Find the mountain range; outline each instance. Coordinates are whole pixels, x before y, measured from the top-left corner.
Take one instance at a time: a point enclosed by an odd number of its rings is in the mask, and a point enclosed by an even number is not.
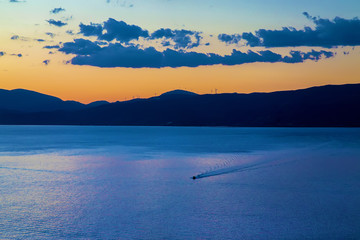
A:
[[[347,84],[345,85],[329,85],[298,90],[261,93],[241,94],[237,93],[207,94],[202,95],[182,90],[175,90],[156,97],[111,103],[104,101],[94,102],[86,105],[75,101],[64,101],[59,98],[23,89],[9,90],[0,90],[0,124],[5,125],[133,125],[156,126],[230,126],[255,127],[360,127],[360,84]]]

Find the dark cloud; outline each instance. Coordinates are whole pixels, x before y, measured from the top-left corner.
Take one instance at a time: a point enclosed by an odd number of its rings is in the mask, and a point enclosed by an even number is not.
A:
[[[63,11],[65,11],[65,9],[60,7],[59,8],[55,8],[51,10],[50,11],[51,14],[57,14]]]
[[[95,53],[101,50],[101,47],[95,43],[91,41],[84,39],[75,39],[74,42],[70,42],[64,43],[62,47],[59,50],[67,54],[86,55],[90,55]]]
[[[51,25],[57,26],[58,27],[62,27],[68,24],[59,20],[58,21],[53,19],[49,19],[49,20],[46,21]]]
[[[305,12],[304,15],[315,24],[315,28],[306,27],[301,30],[289,27],[285,27],[280,30],[271,30],[261,29],[257,31],[255,35],[251,33],[243,33],[242,38],[246,40],[248,45],[254,47],[254,46],[273,47],[297,47],[301,46],[318,47],[324,47],[328,48],[338,46],[355,46],[360,45],[360,18],[346,19],[337,17],[332,20],[314,17]]]
[[[6,53],[2,51],[0,51],[0,57],[5,55]]]
[[[80,33],[81,33],[85,36],[96,36],[101,37],[103,32],[103,26],[101,24],[97,24],[91,23],[88,25],[86,25],[82,23],[81,22],[79,26],[80,28]]]
[[[169,49],[161,52],[152,47],[141,49],[136,46],[124,46],[118,43],[112,44],[105,47],[99,47],[96,43],[83,39],[77,39],[73,42],[64,43],[64,46],[58,50],[68,54],[73,54],[77,55],[69,62],[75,65],[88,65],[100,67],[116,67],[139,68],[185,67],[195,67],[205,65],[214,65],[218,64],[227,65],[237,65],[246,63],[263,62],[276,63],[274,62],[297,63],[302,62],[308,59],[317,61],[321,58],[328,58],[333,56],[332,52],[311,50],[311,52],[291,52],[289,56],[283,56],[268,50],[256,52],[250,51],[246,53],[235,50],[229,55],[222,56],[212,53],[208,54],[193,52],[178,51]]]
[[[140,27],[135,25],[130,25],[126,23],[123,21],[117,21],[111,18],[107,20],[109,21],[104,22],[104,27],[103,27],[106,32],[106,33],[101,35],[100,39],[102,40],[111,41],[115,39],[119,41],[126,42],[139,39],[139,37],[148,37],[149,35],[148,31],[144,30]]]
[[[130,25],[122,21],[118,21],[114,19],[110,18],[102,24],[95,24],[91,23],[90,25],[80,24],[80,33],[86,36],[96,36],[100,40],[111,41],[115,39],[122,42],[128,42],[132,40],[136,40],[142,37],[148,37],[149,35],[148,31],[144,30],[140,27],[136,25]]]
[[[50,60],[45,60],[42,62],[44,65],[48,65],[50,62]]]
[[[229,35],[227,34],[219,34],[218,37],[219,40],[226,43],[227,44],[236,44],[241,40],[241,36],[238,34]]]
[[[250,47],[260,46],[261,42],[259,38],[257,37],[252,33],[243,33],[242,36],[243,39],[247,41],[247,45],[252,46]]]
[[[200,32],[193,31],[187,30],[181,29],[183,30],[174,30],[166,28],[166,29],[162,28],[152,33],[150,39],[158,39],[163,38],[174,41],[174,47],[177,48],[188,48],[188,49],[196,47],[200,45],[200,42],[202,38],[200,35]],[[172,44],[168,41],[163,41],[162,44],[164,46],[168,46]]]
[[[167,38],[171,38],[175,36],[176,35],[172,30],[167,28],[168,29],[161,28],[163,29],[156,30],[156,31],[152,33],[151,37],[154,39],[159,38],[163,38],[163,37]]]
[[[162,39],[164,40],[160,43],[164,46],[172,46],[177,49],[180,48],[193,48],[199,46],[202,38],[199,32],[187,30],[181,29],[183,30],[161,29],[157,30],[150,35],[148,31],[136,25],[130,25],[123,21],[118,21],[114,19],[110,18],[102,24],[91,23],[89,24],[84,24],[82,23],[79,25],[81,34],[88,37],[91,36],[95,36],[99,40],[104,40],[109,42],[113,40],[117,40],[123,43],[127,43],[132,40],[137,40],[142,37],[148,40],[155,39]]]
[[[26,2],[25,0],[9,0],[9,2],[13,3],[17,3]]]
[[[45,40],[43,39],[35,39],[35,41],[40,42],[45,42]]]

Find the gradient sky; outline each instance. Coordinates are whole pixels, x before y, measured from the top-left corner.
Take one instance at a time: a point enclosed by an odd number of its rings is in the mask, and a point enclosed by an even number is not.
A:
[[[360,0],[322,1],[305,0],[301,1],[277,0],[166,0],[29,0],[0,0],[0,88],[7,89],[23,88],[57,96],[65,100],[76,100],[86,103],[96,100],[116,101],[138,97],[148,97],[175,89],[185,89],[200,93],[210,93],[216,89],[220,92],[265,92],[330,84],[360,83],[360,67],[360,22],[358,18],[360,11]],[[264,29],[265,34],[277,30],[281,33],[283,27],[289,27],[290,31],[298,31],[300,38],[310,36],[303,28],[309,26],[320,38],[312,37],[299,43],[293,44],[294,38],[289,39],[291,47],[285,44],[276,46],[267,44],[267,40],[274,40],[273,35],[257,35],[258,29]],[[149,35],[129,40],[121,39],[135,28],[129,25],[135,25]],[[154,31],[167,27],[175,35],[171,38],[154,38]],[[97,26],[104,30],[99,34],[89,34],[79,28],[81,23],[87,26]],[[245,40],[243,33],[252,33],[264,42],[256,46]],[[110,17],[116,23],[125,22],[129,27],[126,31],[106,24]],[[227,34],[234,39],[240,35],[240,42],[222,41],[218,38],[219,34]],[[106,33],[111,30],[116,31],[116,37],[109,39]],[[291,56],[290,51],[300,51],[301,59]],[[235,58],[233,53],[234,49],[247,55]],[[83,39],[86,46],[75,44],[74,39]],[[328,20],[332,26],[316,24],[322,20]],[[190,67],[184,66],[183,59],[195,65]],[[179,35],[181,30],[189,30],[189,35]],[[49,12],[57,8],[64,9],[56,13]],[[44,46],[58,46],[59,48],[48,49]],[[59,25],[51,24],[51,20],[58,21]],[[186,45],[189,38],[194,46]],[[162,56],[161,61],[156,63],[157,56]],[[280,44],[284,38],[275,39]],[[256,56],[248,53],[250,49]],[[94,45],[97,50],[89,49]],[[172,49],[169,55],[166,49]],[[190,52],[202,54],[196,56]]]

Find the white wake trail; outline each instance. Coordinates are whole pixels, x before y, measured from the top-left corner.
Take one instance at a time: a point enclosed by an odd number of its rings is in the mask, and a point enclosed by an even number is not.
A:
[[[268,157],[263,156],[258,160],[254,160],[250,162],[234,165],[234,162],[238,162],[240,158],[236,156],[232,156],[231,158],[220,164],[216,164],[215,166],[204,172],[193,176],[192,179],[197,179],[204,178],[221,175],[228,174],[236,172],[239,172],[255,170],[261,168],[270,167],[278,164],[277,158],[273,156],[272,157],[268,156]]]

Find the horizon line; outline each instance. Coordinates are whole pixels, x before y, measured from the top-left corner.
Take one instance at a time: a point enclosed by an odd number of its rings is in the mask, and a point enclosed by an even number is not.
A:
[[[247,95],[252,94],[260,94],[264,93],[264,94],[268,93],[285,92],[303,90],[320,87],[331,86],[338,86],[355,85],[360,84],[360,82],[357,83],[335,84],[316,85],[309,87],[293,89],[280,90],[272,91],[256,91],[247,93],[235,92],[218,92],[218,89],[214,88],[212,89],[210,93],[202,93],[202,94],[186,89],[187,88],[183,89],[178,88],[166,91],[161,93],[162,94],[156,94],[156,92],[153,96],[149,97],[142,97],[134,95],[132,98],[127,99],[123,100],[119,100],[111,102],[107,100],[101,99],[93,101],[86,103],[76,100],[68,99],[70,100],[65,100],[59,97],[38,91],[23,88],[19,88],[9,89],[1,88],[0,90],[11,91],[22,90],[36,93],[53,97],[57,98],[63,101],[71,101],[80,103],[86,105],[96,102],[107,101],[105,102],[111,103],[122,102],[126,102],[139,99],[150,99],[155,97],[159,97],[164,94],[176,91],[182,91],[196,94],[201,96],[204,95],[210,95],[231,94],[243,94]]]

